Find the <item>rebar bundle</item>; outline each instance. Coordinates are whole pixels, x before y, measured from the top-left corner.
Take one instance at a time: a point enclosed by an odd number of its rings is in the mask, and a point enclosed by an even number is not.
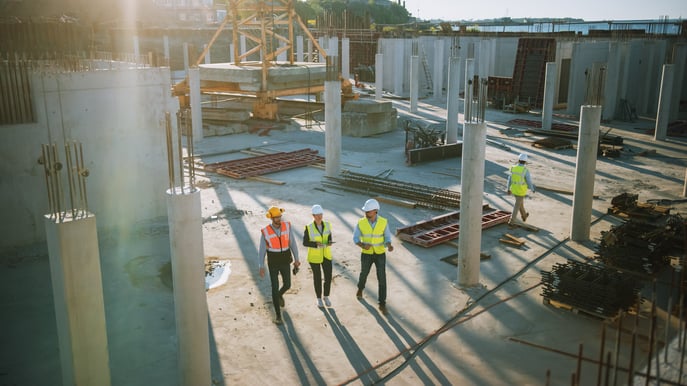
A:
[[[601,265],[594,265],[571,261],[564,264],[558,263],[553,266],[551,271],[542,271],[542,282],[543,286],[542,295],[545,299],[557,301],[584,311],[604,317],[613,317],[621,310],[626,310],[635,304],[642,283],[630,275]]]
[[[398,181],[347,171],[340,173],[340,177],[326,177],[335,183],[324,183],[325,185],[340,189],[352,191],[367,194],[379,194],[393,196],[413,200],[418,206],[435,209],[448,210],[460,207],[460,194],[454,191],[401,181]]]
[[[661,217],[659,221],[650,222],[635,220],[630,220],[604,233],[597,252],[597,259],[609,266],[618,268],[641,274],[653,275],[659,272],[669,264],[667,256],[670,250],[679,244],[674,241],[684,236],[684,220],[678,215],[667,215]]]

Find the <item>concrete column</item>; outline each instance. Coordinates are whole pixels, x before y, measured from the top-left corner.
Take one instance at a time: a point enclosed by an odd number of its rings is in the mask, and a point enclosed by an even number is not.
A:
[[[318,38],[318,43],[320,47],[324,50],[329,51],[328,49],[328,45],[326,44],[325,43],[325,37],[322,36]],[[322,52],[320,52],[319,55],[319,63],[325,63],[325,60],[323,54],[322,56]],[[328,52],[325,53],[328,54]]]
[[[189,92],[191,112],[192,133],[194,141],[203,139],[203,132],[202,111],[200,87],[200,78],[198,66],[193,68],[189,69]]]
[[[168,35],[164,35],[163,38],[163,43],[164,57],[167,61],[167,65],[170,65],[169,61],[170,59],[170,50],[169,39]]]
[[[134,37],[133,35],[133,45],[134,61],[137,62],[138,62],[140,55],[140,49],[139,38],[136,34]]]
[[[337,80],[326,80],[325,84],[325,168],[326,176],[331,177],[338,177],[341,169],[340,161],[341,147],[341,82]]]
[[[416,55],[412,55],[410,62],[410,75],[409,73],[410,81],[410,113],[417,113],[418,109],[418,103],[419,81],[419,57]]]
[[[686,75],[687,59],[687,44],[683,43],[678,43],[674,45],[673,52],[673,58],[672,63],[674,67],[673,83],[674,85],[671,98],[670,119],[670,122],[679,118],[679,104],[682,99],[682,95],[686,95],[683,89],[685,83],[684,80]]]
[[[299,62],[303,62],[304,60],[304,45],[303,36],[301,35],[297,35],[296,38],[296,61]]]
[[[381,100],[383,92],[383,61],[384,55],[380,53],[375,55],[375,100]]]
[[[235,44],[231,43],[229,45],[229,61],[230,63],[234,63],[235,59],[234,49],[234,45]]]
[[[333,36],[335,37],[330,37],[328,43],[327,55],[330,56],[335,56],[339,57],[339,45],[338,43],[339,41],[337,36]]]
[[[178,344],[178,354],[181,386],[212,385],[211,375],[208,318],[205,283],[205,275],[200,190],[196,189],[192,192],[182,192],[180,187],[173,191],[167,190],[167,202],[175,313]]]
[[[394,94],[398,96],[404,95],[404,79],[405,75],[404,68],[405,61],[404,40],[402,39],[396,39],[393,54],[394,58],[393,63],[394,68],[392,72],[394,88]]]
[[[573,200],[572,215],[571,234],[570,238],[574,241],[585,241],[589,240],[591,221],[595,174],[599,139],[601,112],[602,107],[599,106],[581,105],[578,146],[576,162],[576,170]]]
[[[609,51],[605,74],[604,99],[602,114],[602,119],[606,120],[610,120],[614,119],[618,103],[619,87],[619,81],[621,73],[621,49],[618,42],[611,42],[609,45]]]
[[[351,79],[350,66],[350,39],[346,37],[342,38],[341,45],[341,72],[344,79]]]
[[[667,129],[671,113],[670,109],[672,104],[671,99],[671,95],[673,95],[674,65],[670,64],[664,64],[663,67],[658,104],[654,138],[655,141],[662,141],[666,140],[667,134]]]
[[[444,43],[442,39],[437,39],[434,43],[434,57],[433,80],[433,98],[437,99],[441,99],[443,95],[443,73],[444,57],[443,53]]]
[[[447,94],[447,107],[446,130],[446,144],[453,144],[458,142],[458,125],[459,103],[460,78],[462,73],[461,68],[461,58],[457,57],[451,57],[449,63],[449,78]]]
[[[461,174],[461,202],[459,226],[460,230],[458,253],[458,284],[463,287],[471,287],[479,284],[480,276],[480,253],[481,249],[482,215],[485,162],[486,130],[486,123],[465,123],[463,138],[464,143],[462,155]]]
[[[209,49],[208,49],[205,55],[204,59],[204,63],[206,64],[210,64],[211,62],[211,54]],[[207,49],[208,45],[209,44],[204,44],[204,50]]]
[[[307,41],[307,53],[308,53],[306,61],[311,62],[313,62],[313,57],[314,59],[313,53],[314,47],[313,43],[309,38]]]
[[[45,224],[49,255],[61,366],[63,385],[111,385],[106,322],[103,297],[102,280],[96,222],[96,217],[92,215],[76,220],[70,219],[60,222],[46,215]]]
[[[183,52],[184,70],[185,74],[188,74],[189,68],[189,47],[187,42],[183,43]]]
[[[648,72],[653,71],[656,62],[657,52],[658,51],[656,46],[655,41],[648,41],[649,45],[645,59],[642,63],[642,68],[646,69],[643,74],[644,80],[643,86],[639,92],[639,101],[637,105],[637,112],[640,114],[648,112],[653,112],[656,105],[655,102],[655,97],[651,91],[656,86],[657,78]],[[663,58],[662,58],[659,63],[663,63]]]
[[[547,130],[551,129],[554,99],[555,89],[555,84],[557,76],[557,67],[555,62],[547,62],[546,65],[545,79],[543,103],[542,116],[542,129]]]
[[[284,50],[286,51],[283,51],[277,55],[277,61],[283,63],[288,61],[288,55],[287,57],[288,51],[289,50]],[[285,47],[285,43],[280,41],[279,43],[279,47],[280,49]]]
[[[244,35],[240,35],[239,38],[239,51],[240,55],[244,55],[247,50],[247,45],[246,36]],[[244,58],[246,59],[241,61],[244,62],[242,61],[247,61],[250,59],[248,58]]]

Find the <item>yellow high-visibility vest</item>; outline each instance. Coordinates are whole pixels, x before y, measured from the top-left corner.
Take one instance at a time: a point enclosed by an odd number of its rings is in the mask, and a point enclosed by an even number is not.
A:
[[[371,244],[372,248],[366,250],[362,248],[362,253],[367,254],[381,254],[385,253],[384,236],[384,231],[388,222],[384,217],[377,216],[375,227],[373,229],[366,217],[361,218],[358,223],[358,226],[361,232],[360,241],[363,243]]]
[[[525,196],[528,188],[527,183],[525,179],[525,175],[527,171],[526,167],[522,165],[513,165],[510,170],[511,174],[511,184],[509,188],[512,194],[518,196]]]
[[[313,242],[324,244],[327,242],[331,233],[331,228],[329,223],[325,221],[322,221],[323,226],[322,233],[319,232],[314,222],[306,226],[308,230],[309,240]],[[324,258],[332,260],[331,247],[328,245],[321,247],[308,247],[308,262],[318,264],[322,263]]]

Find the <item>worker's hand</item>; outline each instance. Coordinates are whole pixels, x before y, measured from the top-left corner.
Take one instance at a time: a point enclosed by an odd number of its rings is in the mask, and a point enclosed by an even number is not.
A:
[[[301,263],[300,261],[295,261],[293,264],[295,265],[293,266],[297,268],[300,267]]]
[[[259,270],[259,274],[261,278],[264,278],[265,274],[265,269],[264,267],[260,267]]]
[[[394,249],[393,245],[389,244],[387,249],[388,249],[389,252],[392,252]]]
[[[507,192],[507,195],[511,195],[511,191],[510,188]]]
[[[327,245],[319,242],[317,242],[317,246],[318,248],[322,248],[326,246]]]
[[[369,250],[371,247],[371,245],[367,243],[362,243],[362,244],[361,248],[365,250]]]

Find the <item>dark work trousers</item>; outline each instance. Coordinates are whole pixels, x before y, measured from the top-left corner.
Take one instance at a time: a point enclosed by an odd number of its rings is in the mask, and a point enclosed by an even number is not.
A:
[[[291,282],[290,261],[281,259],[277,261],[268,261],[268,265],[271,284],[271,288],[273,303],[276,315],[277,318],[281,318],[280,301],[283,294],[291,288]],[[278,275],[281,274],[283,283],[282,287],[279,289],[279,280]]]
[[[369,272],[370,274],[371,266],[374,264],[376,268],[376,272],[378,283],[378,299],[380,305],[385,305],[387,292],[385,267],[386,257],[385,253],[379,254],[369,254],[361,253],[361,270],[358,282],[358,289],[364,290]]]
[[[331,287],[332,271],[332,260],[323,257],[323,262],[319,264],[317,263],[310,263],[311,268],[313,273],[313,282],[316,295],[318,299],[322,297],[322,272],[324,272],[324,296],[327,297],[329,296]]]

